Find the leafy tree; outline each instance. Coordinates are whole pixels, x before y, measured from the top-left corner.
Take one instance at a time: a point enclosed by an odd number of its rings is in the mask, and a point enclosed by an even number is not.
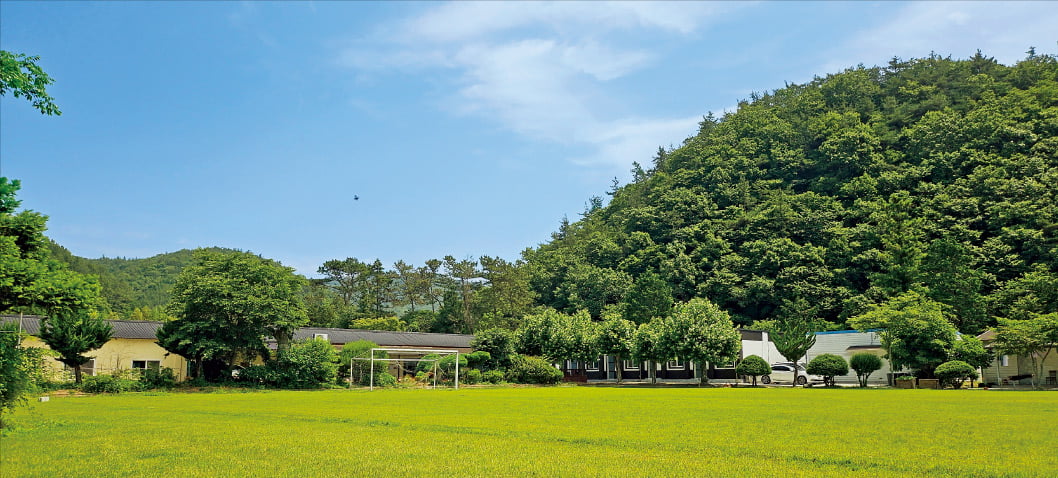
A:
[[[510,363],[510,357],[514,352],[514,344],[515,340],[514,333],[506,329],[498,328],[494,328],[477,332],[471,342],[471,347],[476,350],[488,353],[490,357],[488,368],[492,369],[497,368],[506,368]]]
[[[456,290],[461,308],[460,329],[468,333],[475,331],[476,321],[472,311],[472,303],[473,297],[478,288],[476,280],[481,277],[481,273],[477,266],[477,262],[469,259],[457,260],[452,256],[444,256],[444,265],[448,274],[455,279],[458,286]]]
[[[92,316],[84,311],[64,311],[41,320],[40,333],[41,340],[60,356],[57,360],[74,369],[75,383],[80,384],[82,380],[81,366],[93,358],[83,354],[102,346],[110,339],[112,331],[111,325],[101,318]]]
[[[943,305],[915,291],[910,291],[893,298],[863,314],[849,319],[849,324],[859,330],[880,329],[881,342],[894,371],[906,367],[917,370],[920,377],[931,377],[936,366],[947,360],[949,350],[956,337],[956,330],[947,317]]]
[[[337,376],[338,362],[338,354],[330,343],[326,339],[319,338],[291,343],[290,349],[266,365],[273,371],[271,385],[283,388],[303,389],[323,387],[334,382]]]
[[[648,366],[648,374],[652,384],[656,384],[656,364],[667,360],[673,357],[665,345],[663,336],[665,328],[664,319],[656,318],[649,322],[639,325],[636,331],[633,356],[639,361],[646,361]]]
[[[1049,314],[1038,315],[1030,319],[1023,320],[999,319],[999,325],[994,329],[995,333],[994,346],[998,353],[1030,358],[1033,371],[1032,383],[1036,389],[1041,389],[1046,359],[1058,346],[1058,312]]]
[[[656,274],[647,272],[636,279],[623,299],[625,318],[637,324],[645,323],[654,317],[666,317],[671,313],[673,305],[672,290],[671,286]]]
[[[978,375],[974,367],[965,362],[956,360],[942,363],[935,369],[935,374],[942,384],[950,385],[956,389],[960,388],[964,381],[977,379]]]
[[[106,305],[100,298],[100,287],[95,277],[87,276],[71,271],[64,264],[50,257],[47,239],[44,235],[47,217],[38,213],[26,210],[14,213],[21,203],[14,196],[20,186],[20,181],[0,177],[0,311],[15,310],[48,314],[56,310],[85,310],[102,308]]]
[[[840,376],[847,375],[849,370],[849,366],[845,359],[837,355],[824,353],[817,356],[808,363],[805,371],[809,374],[824,376],[824,384],[827,386],[835,386],[835,376]]]
[[[966,362],[975,368],[981,368],[989,366],[994,359],[994,354],[984,347],[983,343],[975,337],[964,335],[952,343],[949,355],[949,360]]]
[[[874,354],[866,352],[860,352],[852,356],[849,362],[850,367],[856,372],[859,385],[865,388],[870,375],[874,372],[881,369],[882,365],[881,358]]]
[[[211,358],[229,369],[239,355],[255,355],[264,350],[264,336],[275,337],[280,355],[287,350],[294,331],[308,322],[301,298],[301,290],[305,282],[304,278],[295,275],[293,269],[247,252],[198,250],[195,254],[194,262],[182,271],[174,288],[174,295],[168,311],[178,319],[164,324],[158,332],[158,343],[169,351],[183,356],[196,364],[196,377],[202,377],[204,361]]]
[[[17,323],[10,322],[0,324],[0,428],[3,428],[3,414],[13,410],[16,406],[25,402],[25,395],[34,391],[37,386],[36,376],[40,374],[43,369],[43,349],[33,348],[22,348],[21,343],[24,334],[19,331]]]
[[[728,363],[737,358],[741,345],[741,336],[735,328],[728,313],[706,299],[697,298],[676,306],[671,316],[665,319],[662,337],[663,347],[668,350],[669,355],[697,363],[701,372],[700,382],[704,384],[707,380],[705,372],[705,363]]]
[[[755,355],[751,355],[744,358],[736,367],[736,374],[744,376],[752,376],[752,386],[757,386],[757,377],[763,375],[769,374],[771,370],[770,366],[762,357]]]
[[[46,92],[46,87],[55,81],[37,64],[41,58],[23,54],[0,50],[0,96],[5,96],[9,90],[15,98],[23,98],[31,102],[34,108],[46,115],[62,115],[59,109],[54,103],[54,99]]]
[[[635,347],[636,326],[634,322],[622,318],[616,315],[612,315],[598,325],[597,345],[601,354],[615,356],[617,383],[621,383],[623,379],[622,372],[622,360],[632,357]]]
[[[476,296],[476,307],[484,311],[480,327],[502,327],[514,330],[521,318],[532,308],[535,295],[530,286],[528,269],[522,261],[509,262],[497,257],[481,256],[481,274],[485,281],[485,285]]]
[[[375,318],[365,318],[353,320],[348,324],[349,328],[357,329],[370,330],[399,331],[404,331],[408,329],[408,324],[401,319],[394,317],[377,317]]]
[[[512,362],[505,376],[506,381],[514,383],[529,384],[555,384],[560,382],[563,376],[562,372],[547,362],[541,359],[517,354],[511,356]]]
[[[371,364],[369,360],[362,360],[371,358],[371,349],[379,347],[376,343],[364,340],[359,340],[344,344],[339,356],[338,365],[338,372],[341,377],[350,379],[351,383],[367,384],[370,379]],[[377,351],[373,358],[388,358],[388,354],[383,351]],[[381,371],[376,369],[376,373],[384,372],[387,367],[383,366]],[[384,364],[389,362],[378,362]]]
[[[816,339],[814,328],[810,322],[803,320],[789,319],[778,322],[776,328],[770,336],[777,351],[786,359],[796,364],[805,356],[810,348],[815,345]],[[798,385],[799,377],[798,367],[794,366],[793,386]]]

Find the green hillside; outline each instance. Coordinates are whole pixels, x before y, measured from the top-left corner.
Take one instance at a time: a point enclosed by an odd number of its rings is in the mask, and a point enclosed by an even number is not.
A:
[[[532,269],[534,289],[543,304],[570,311],[587,307],[597,317],[605,307],[641,303],[646,283],[659,279],[678,301],[702,295],[728,309],[741,324],[796,315],[818,317],[838,323],[896,295],[914,288],[949,306],[954,322],[963,332],[977,332],[1000,316],[1017,317],[1058,307],[1058,60],[1031,53],[1015,66],[1004,66],[983,55],[964,60],[937,57],[891,62],[883,67],[859,67],[754,96],[723,117],[705,116],[697,134],[675,149],[661,149],[648,167],[635,166],[632,183],[611,189],[609,205],[594,197],[579,221],[563,224],[550,242],[526,253]]]
[[[180,271],[191,261],[192,251],[186,249],[142,259],[111,258],[89,259],[76,256],[63,247],[53,242],[50,244],[52,257],[68,264],[72,270],[99,277],[103,292],[112,312],[124,317],[129,316],[135,307],[162,307],[168,302],[170,292]]]

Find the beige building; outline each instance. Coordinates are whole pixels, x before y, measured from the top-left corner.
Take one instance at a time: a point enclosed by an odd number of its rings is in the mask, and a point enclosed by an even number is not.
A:
[[[1000,386],[1007,385],[1032,385],[1031,376],[1034,371],[1030,357],[997,355],[991,365],[982,369],[981,382]],[[1058,350],[1052,349],[1044,361],[1044,375],[1041,382],[1046,387],[1058,387]],[[989,330],[977,336],[989,349],[995,337],[995,332]]]
[[[93,359],[82,367],[82,374],[87,375],[109,374],[115,371],[167,367],[173,370],[179,382],[187,377],[187,362],[183,357],[168,352],[156,343],[156,333],[162,324],[158,322],[119,320],[109,320],[113,330],[111,340],[98,349],[85,353]],[[16,316],[6,315],[0,317],[1,322],[21,322],[22,331],[30,335],[22,342],[25,347],[48,348],[38,337],[40,328],[40,316]],[[45,362],[56,372],[61,374],[72,373],[66,366],[57,360],[52,359]]]

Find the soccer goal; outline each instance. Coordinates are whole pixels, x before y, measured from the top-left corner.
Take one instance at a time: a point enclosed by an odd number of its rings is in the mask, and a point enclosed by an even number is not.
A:
[[[460,351],[456,350],[436,349],[389,348],[379,347],[371,349],[369,358],[355,358],[353,360],[370,361],[370,372],[369,389],[374,390],[374,374],[376,365],[375,362],[389,363],[394,362],[402,363],[407,362],[433,362],[434,378],[434,388],[437,388],[437,367],[440,357],[436,359],[432,359],[422,358],[427,355],[434,354],[441,356],[455,355],[454,388],[459,389],[459,359]],[[402,355],[398,358],[375,358],[376,352],[386,352],[387,356],[392,353]],[[352,375],[352,364],[350,364],[350,375]],[[412,358],[406,357],[406,355],[415,355]]]

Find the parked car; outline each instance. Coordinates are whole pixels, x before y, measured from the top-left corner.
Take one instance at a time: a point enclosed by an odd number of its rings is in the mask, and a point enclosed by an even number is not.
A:
[[[791,362],[777,363],[772,364],[772,370],[770,374],[761,376],[760,381],[764,384],[776,383],[781,382],[789,383],[794,381],[794,369],[795,365]],[[824,377],[817,375],[811,375],[807,374],[803,365],[796,364],[797,374],[796,385],[804,385],[810,382],[813,384],[820,383],[824,383]]]

